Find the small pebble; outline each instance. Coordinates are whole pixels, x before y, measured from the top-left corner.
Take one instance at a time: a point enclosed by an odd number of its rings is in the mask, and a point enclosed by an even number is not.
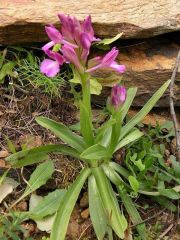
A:
[[[9,156],[9,152],[7,150],[3,150],[1,151],[0,152],[0,158],[5,158]]]
[[[90,215],[89,210],[88,208],[84,210],[81,212],[81,217],[84,219],[88,219]]]

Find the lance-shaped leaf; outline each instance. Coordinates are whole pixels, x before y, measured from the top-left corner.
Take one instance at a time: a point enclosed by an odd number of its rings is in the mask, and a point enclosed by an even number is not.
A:
[[[36,119],[37,123],[46,128],[47,129],[51,130],[53,133],[67,144],[71,146],[73,148],[80,152],[81,152],[85,149],[86,145],[82,138],[82,137],[79,136],[75,134],[66,126],[60,123],[58,123],[52,120],[45,117],[37,117]]]
[[[166,90],[170,83],[170,79],[169,81],[165,82],[153,95],[140,111],[121,129],[121,133],[119,141],[120,140],[135,126],[135,125],[142,121],[144,117],[148,114],[157,102],[161,97]]]
[[[80,156],[81,158],[86,159],[92,160],[96,160],[104,158],[108,158],[110,157],[109,153],[108,153],[106,148],[99,144],[96,144],[88,148],[83,152],[82,153]]]
[[[103,204],[99,194],[96,182],[94,176],[90,176],[89,178],[88,185],[89,205],[89,207],[91,219],[96,235],[98,240],[103,240],[105,235],[108,230],[108,223],[107,218]]]
[[[98,45],[102,45],[100,44],[107,45],[108,45],[119,39],[123,34],[124,33],[118,33],[115,37],[109,38],[104,39],[99,41],[94,44]]]
[[[81,172],[80,174],[74,182],[67,191],[67,192],[64,197],[62,203],[61,203],[57,212],[55,220],[53,226],[51,234],[51,240],[64,240],[65,238],[66,233],[70,217],[71,214],[77,200],[80,192],[83,186],[91,171],[89,168],[84,168]]]
[[[88,146],[94,145],[93,144],[94,139],[93,134],[93,128],[91,120],[91,118],[87,109],[85,105],[81,102],[80,103],[80,121],[81,133],[84,138],[84,139]]]
[[[101,167],[97,167],[92,169],[92,172],[95,178],[100,195],[104,206],[109,223],[117,235],[122,239],[124,238],[124,233],[127,228],[127,222],[124,216],[120,211],[117,200],[114,193],[112,188],[108,180],[107,179],[105,174],[102,168]]]
[[[48,159],[48,153],[57,153],[74,157],[79,158],[79,153],[74,149],[65,145],[61,144],[55,144],[57,145],[52,144],[50,145],[40,146],[35,148],[21,151],[13,154],[6,158],[6,160],[10,162],[10,164],[14,166],[15,167],[20,167],[29,165],[43,161]]]
[[[51,177],[54,171],[54,166],[52,161],[49,161],[42,163],[36,167],[36,169],[34,171],[31,175],[30,180],[29,178],[28,184],[23,194],[17,201],[12,204],[10,208],[12,208],[14,206],[24,198],[29,195],[29,194],[33,192],[41,186],[45,184],[47,180]]]
[[[105,124],[98,129],[96,134],[95,143],[100,143],[103,138],[104,135],[107,129],[112,127],[112,124],[113,126],[116,122],[116,120],[114,119],[109,119]]]
[[[136,87],[134,88],[129,88],[127,91],[127,95],[126,100],[122,107],[121,112],[122,110],[122,116],[121,120],[123,121],[126,115],[127,114],[130,107],[132,103],[137,92],[137,88]]]
[[[109,164],[111,168],[112,168],[122,176],[127,179],[128,179],[128,178],[131,174],[129,171],[120,165],[116,163],[111,161]]]
[[[124,138],[119,142],[115,150],[116,151],[121,148],[134,141],[138,139],[143,136],[143,132],[142,132],[137,129],[135,129],[135,130],[131,132]]]
[[[41,219],[49,215],[51,215],[55,213],[58,209],[61,202],[62,202],[64,195],[65,197],[66,190],[64,189],[58,189],[50,193],[41,200],[40,201],[35,208],[32,209],[32,211],[30,211],[30,218],[35,219]]]

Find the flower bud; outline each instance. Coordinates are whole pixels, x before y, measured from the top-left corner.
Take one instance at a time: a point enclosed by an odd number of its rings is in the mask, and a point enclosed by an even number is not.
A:
[[[116,108],[117,108],[123,104],[125,102],[126,98],[126,88],[118,84],[116,85],[112,88],[111,95],[111,104]]]

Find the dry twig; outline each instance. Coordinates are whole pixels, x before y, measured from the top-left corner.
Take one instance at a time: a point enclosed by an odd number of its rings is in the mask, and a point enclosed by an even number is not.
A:
[[[180,134],[178,128],[178,124],[177,119],[174,108],[174,94],[173,90],[176,74],[178,71],[180,60],[180,50],[179,50],[176,60],[175,66],[171,77],[171,81],[169,89],[170,89],[170,110],[174,126],[175,131],[176,143],[176,153],[177,161],[180,162]]]

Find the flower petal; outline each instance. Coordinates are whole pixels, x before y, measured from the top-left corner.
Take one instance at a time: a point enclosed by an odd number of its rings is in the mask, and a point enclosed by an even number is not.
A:
[[[83,71],[83,67],[80,62],[78,57],[73,47],[71,47],[68,45],[64,45],[62,48],[63,56],[65,57],[66,61],[68,61],[72,63],[81,71]]]
[[[49,42],[42,47],[43,52],[44,51],[48,50],[52,47],[54,46],[54,42],[52,41],[50,42]]]
[[[119,52],[114,46],[111,51],[110,51],[104,56],[102,60],[102,64],[106,67],[110,66],[110,64],[112,64],[115,60],[119,53]]]
[[[60,66],[58,62],[57,61],[49,60],[51,59],[46,59],[41,63],[40,70],[40,71],[46,75],[46,76],[51,77],[55,77],[60,70]]]
[[[125,65],[120,65],[118,64],[114,61],[110,66],[111,68],[119,72],[120,73],[124,73],[126,69]]]
[[[61,34],[53,25],[48,25],[50,26],[46,26],[45,29],[47,34],[51,41],[53,41],[55,44],[60,43],[61,43],[62,39],[62,35]]]
[[[48,55],[47,56],[56,61],[61,65],[65,62],[65,59],[64,58],[60,53],[49,50],[47,50],[44,52]]]

